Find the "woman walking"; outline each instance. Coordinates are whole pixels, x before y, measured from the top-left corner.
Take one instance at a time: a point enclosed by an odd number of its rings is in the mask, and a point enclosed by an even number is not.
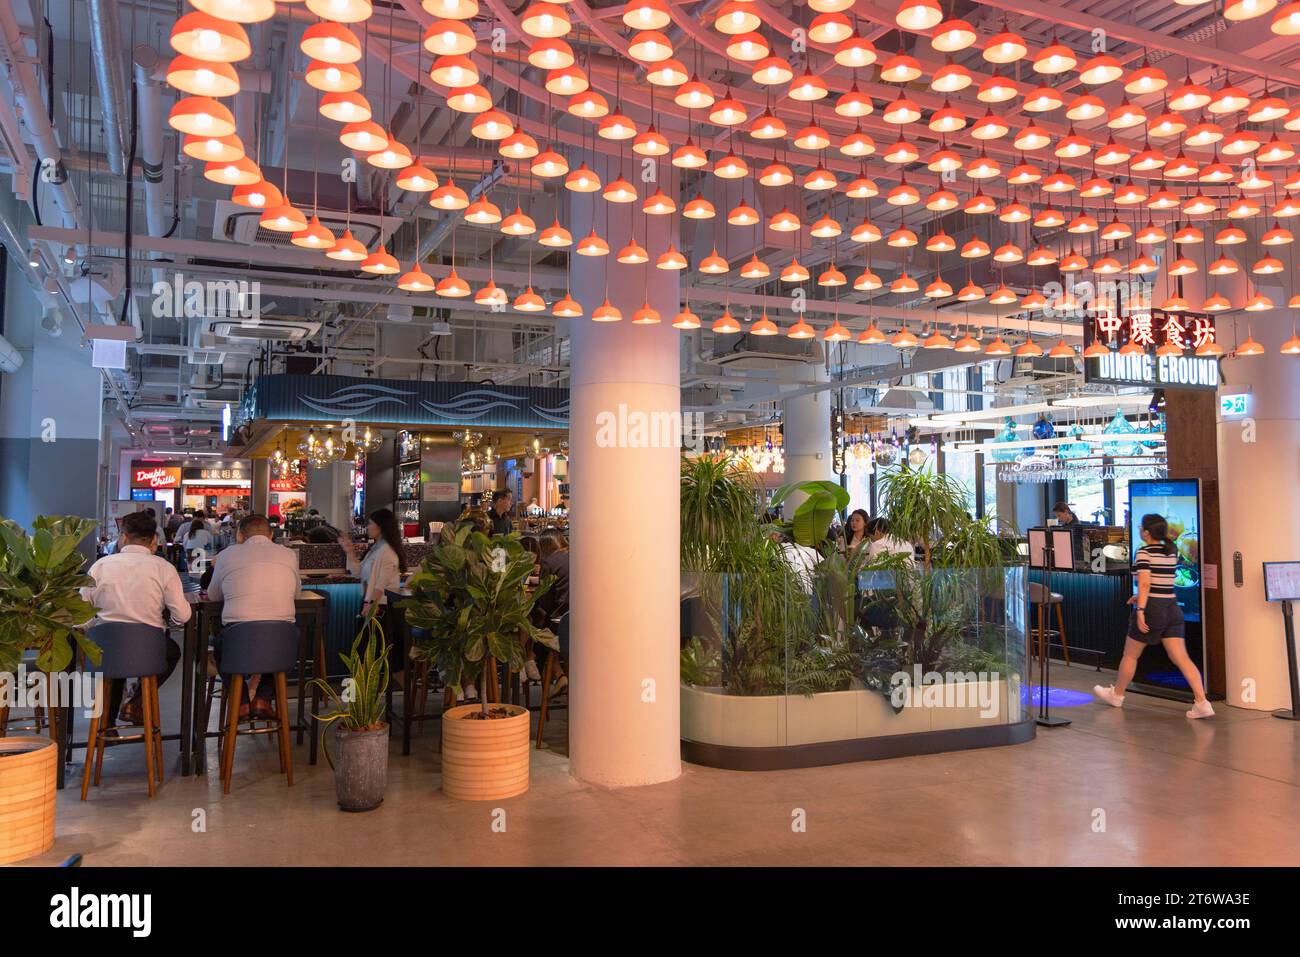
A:
[[[1134,609],[1130,618],[1124,652],[1116,683],[1112,687],[1094,686],[1094,694],[1102,701],[1117,708],[1123,705],[1125,691],[1134,676],[1138,660],[1148,645],[1162,644],[1170,660],[1181,672],[1194,694],[1193,708],[1185,714],[1191,719],[1207,718],[1215,714],[1206,697],[1200,674],[1188,655],[1184,638],[1184,618],[1176,599],[1174,589],[1177,549],[1169,537],[1166,519],[1158,514],[1147,514],[1142,517],[1140,534],[1143,545],[1135,555],[1134,567],[1138,582],[1138,593],[1128,600]]]

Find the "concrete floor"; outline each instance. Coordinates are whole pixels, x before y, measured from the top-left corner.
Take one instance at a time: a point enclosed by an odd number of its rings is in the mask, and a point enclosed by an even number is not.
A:
[[[506,831],[493,832],[493,805],[448,800],[438,791],[439,757],[433,750],[436,723],[419,735],[408,759],[394,742],[386,802],[375,812],[348,815],[337,810],[329,765],[307,766],[305,748],[295,749],[296,783],[290,790],[279,775],[271,736],[240,740],[232,794],[222,797],[217,776],[177,778],[173,748],[164,787],[153,801],[146,798],[141,748],[127,745],[109,752],[101,787],[80,803],[80,753],[60,799],[55,850],[31,862],[48,865],[79,851],[86,865],[530,865],[816,864],[855,865],[1294,865],[1300,854],[1300,725],[1220,705],[1215,719],[1189,723],[1185,705],[1132,694],[1121,712],[1093,703],[1055,710],[1074,720],[1069,727],[1042,730],[1026,745],[784,772],[728,772],[688,765],[673,783],[609,791],[583,784],[568,775],[563,710],[547,726],[548,749],[534,754],[531,791],[504,802]],[[1054,686],[1087,689],[1099,678],[1092,668],[1053,668]],[[791,830],[796,808],[806,812],[806,833]],[[176,712],[164,695],[163,714]]]

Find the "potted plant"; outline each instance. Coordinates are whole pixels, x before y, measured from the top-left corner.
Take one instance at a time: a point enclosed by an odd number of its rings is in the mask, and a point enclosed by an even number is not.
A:
[[[441,672],[448,687],[459,697],[466,685],[477,681],[481,702],[451,707],[442,714],[442,788],[449,797],[491,801],[523,793],[529,786],[530,716],[527,708],[489,701],[489,690],[496,685],[498,663],[514,672],[523,669],[529,640],[558,652],[558,639],[550,630],[534,626],[529,619],[535,602],[549,587],[553,579],[547,578],[530,594],[524,586],[534,567],[533,556],[523,548],[516,535],[487,536],[470,525],[459,529],[449,542],[434,546],[408,584],[411,596],[402,603],[411,627],[426,630],[417,637],[414,654]]]
[[[72,663],[74,642],[93,663],[100,660],[100,649],[86,638],[80,627],[95,617],[95,607],[81,597],[79,589],[94,583],[82,570],[85,559],[75,548],[95,527],[95,522],[73,516],[40,516],[34,521],[31,536],[16,523],[0,517],[0,675],[9,689],[15,684],[7,677],[17,672],[27,651],[36,651],[36,666],[48,674],[64,670]],[[0,864],[21,860],[47,851],[54,841],[57,747],[52,739],[26,736],[0,739]]]
[[[335,775],[337,801],[343,811],[357,812],[371,810],[382,804],[386,788],[388,757],[388,724],[384,721],[385,697],[389,682],[388,646],[378,619],[372,614],[366,618],[349,654],[340,656],[348,669],[342,690],[335,690],[325,679],[317,678],[312,681],[323,693],[333,710],[318,717],[326,726],[325,753]]]

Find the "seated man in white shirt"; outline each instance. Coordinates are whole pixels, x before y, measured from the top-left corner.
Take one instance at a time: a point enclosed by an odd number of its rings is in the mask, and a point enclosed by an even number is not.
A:
[[[222,625],[251,621],[296,621],[296,600],[300,593],[298,554],[294,550],[274,543],[268,519],[264,515],[250,514],[239,521],[234,544],[217,555],[207,592],[209,599],[223,601]],[[250,714],[254,717],[273,717],[273,685],[268,676],[250,676],[247,687],[251,703],[240,702],[240,716]],[[220,658],[220,636],[213,644],[215,657]]]
[[[181,625],[190,619],[191,608],[185,598],[180,578],[174,566],[154,552],[158,544],[158,527],[153,511],[141,511],[124,516],[119,523],[122,534],[115,553],[99,558],[87,572],[96,584],[81,588],[82,597],[97,607],[98,614],[93,624],[103,622],[139,623],[165,629],[169,626],[163,612],[169,616],[172,625]],[[117,711],[123,695],[123,681],[112,681],[109,715],[119,714],[119,719],[137,725],[143,723],[143,713],[137,687]],[[169,637],[166,650],[167,668],[158,678],[159,686],[167,680],[180,657],[179,644]]]

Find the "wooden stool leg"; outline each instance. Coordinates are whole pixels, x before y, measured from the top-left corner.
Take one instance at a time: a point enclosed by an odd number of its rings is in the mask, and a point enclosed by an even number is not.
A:
[[[156,675],[150,679],[150,690],[152,701],[152,707],[155,724],[155,738],[157,783],[161,785],[164,779],[164,766],[162,731],[162,726],[158,693],[158,681]]]
[[[286,774],[288,786],[293,786],[293,770],[290,731],[287,711],[288,703],[287,680],[285,672],[276,672],[275,676],[278,735],[280,748],[281,769]]]
[[[93,711],[88,734],[83,770],[83,778],[81,792],[81,801],[87,799],[102,718],[106,714],[107,704],[105,691],[107,687],[107,682],[101,684],[96,707]]]
[[[1063,603],[1057,603],[1056,608],[1057,622],[1066,665],[1069,666],[1070,662],[1069,648],[1064,626],[1063,615]]]
[[[7,733],[7,726],[9,718],[9,708],[6,706],[0,706],[0,738],[5,737]]]
[[[541,684],[541,704],[539,716],[536,743],[536,749],[541,749],[542,745],[544,727],[548,711],[549,693],[554,677],[556,654],[552,651],[548,656]]]
[[[240,707],[243,692],[244,680],[241,674],[231,675],[227,694],[229,699],[224,703],[227,713],[221,771],[223,795],[229,793],[232,776]]]
[[[144,740],[146,751],[146,765],[148,781],[148,793],[151,798],[156,795],[155,766],[155,742],[154,719],[152,696],[149,687],[154,678],[150,676],[140,678],[140,695],[144,726]]]
[[[115,727],[115,722],[113,716],[110,712],[111,704],[111,684],[105,680],[104,687],[104,694],[106,698],[97,748],[94,757],[95,765],[92,784],[96,787],[100,785],[103,760],[106,748],[107,736],[105,731]]]

